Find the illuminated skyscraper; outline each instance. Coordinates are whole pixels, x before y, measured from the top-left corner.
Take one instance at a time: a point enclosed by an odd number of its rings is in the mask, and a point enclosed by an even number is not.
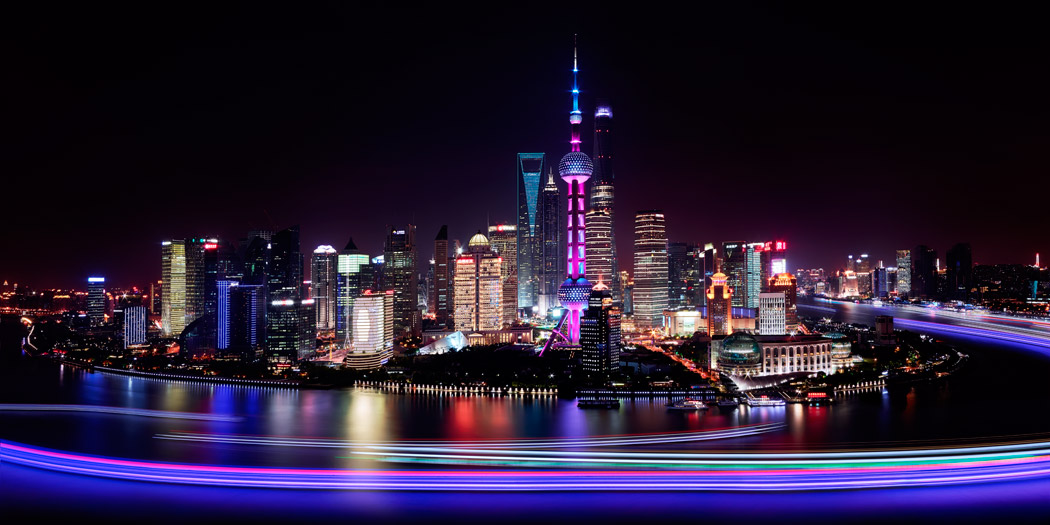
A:
[[[593,173],[593,165],[590,158],[581,151],[580,126],[582,122],[582,113],[579,109],[579,89],[577,81],[578,68],[574,49],[573,85],[572,94],[572,110],[570,114],[571,136],[571,151],[562,158],[559,164],[559,175],[568,185],[567,230],[567,277],[558,289],[558,297],[561,304],[567,310],[562,327],[562,332],[573,346],[578,344],[581,311],[587,306],[592,286],[586,278],[586,253],[585,244],[586,232],[585,217],[586,209],[584,185]]]
[[[105,277],[89,277],[87,286],[88,290],[88,302],[87,313],[90,326],[95,327],[102,326],[105,321],[106,306],[105,281]]]
[[[793,274],[786,272],[775,274],[770,278],[767,287],[770,293],[783,293],[785,298],[784,305],[785,329],[787,333],[794,333],[798,331],[799,327],[799,321],[797,311],[797,279]]]
[[[502,259],[501,267],[503,314],[503,324],[509,324],[517,321],[517,290],[518,286],[517,275],[517,234],[515,225],[497,224],[488,227],[488,235],[492,248]]]
[[[342,251],[337,257],[336,296],[336,342],[341,347],[349,347],[352,341],[353,323],[352,315],[355,301],[365,290],[372,287],[373,276],[370,257],[359,250],[351,237]]]
[[[453,269],[450,262],[447,229],[447,225],[442,225],[434,241],[434,256],[435,260],[433,294],[431,301],[432,312],[435,316],[435,323],[440,326],[451,327],[451,301],[450,286]]]
[[[169,240],[162,242],[162,280],[164,284],[164,291],[162,299],[162,329],[165,336],[178,336],[186,326],[186,269],[185,240]]]
[[[316,320],[316,330],[321,331],[336,329],[337,304],[337,252],[331,245],[321,245],[314,250],[311,267],[311,292],[310,296],[314,301]]]
[[[765,288],[769,282],[771,277],[781,273],[787,272],[787,245],[786,241],[771,241],[765,243],[761,255],[761,282],[763,287],[762,292],[770,291]]]
[[[668,306],[668,268],[667,239],[664,214],[659,210],[638,211],[635,220],[634,271],[633,305],[635,326],[640,329],[661,328],[663,321],[663,312]]]
[[[621,318],[620,307],[614,302],[610,289],[600,281],[593,289],[589,297],[588,306],[581,321],[580,333],[581,359],[581,368],[587,373],[606,376],[618,369],[621,349],[621,333],[620,326]]]
[[[668,242],[668,309],[674,309],[685,307],[694,307],[702,305],[699,297],[705,292],[704,280],[700,270],[700,256],[703,252],[697,250],[696,246],[688,243]]]
[[[392,355],[394,335],[393,321],[394,291],[376,292],[365,290],[355,301],[353,316],[353,325],[354,341],[352,349],[348,352],[344,361],[347,367],[354,369],[370,369],[379,368],[389,360]]]
[[[596,283],[600,280],[607,282],[613,282],[612,245],[612,217],[607,209],[592,209],[585,216],[587,226],[586,233],[587,275],[588,280]]]
[[[758,321],[758,331],[759,335],[784,335],[787,333],[786,324],[786,301],[785,294],[781,292],[764,292],[759,294]]]
[[[906,297],[910,297],[912,290],[912,269],[911,254],[910,250],[896,250],[897,280],[897,291],[899,296]]]
[[[594,130],[594,177],[591,182],[590,199],[590,208],[591,212],[604,211],[608,214],[608,249],[606,253],[604,239],[594,236],[595,250],[591,248],[592,240],[588,237],[587,246],[587,255],[589,268],[588,279],[596,282],[591,271],[597,264],[610,288],[614,301],[620,301],[621,288],[619,280],[619,267],[616,248],[614,197],[613,145],[612,130],[613,113],[610,105],[605,101],[599,100],[595,111]],[[605,225],[597,225],[588,217],[588,234],[595,225],[605,230]],[[596,222],[603,220],[596,218]]]
[[[540,201],[541,229],[539,234],[540,252],[539,289],[536,313],[544,315],[551,309],[559,306],[557,294],[564,277],[565,251],[562,222],[564,217],[561,205],[562,200],[552,169],[548,174],[547,182],[542,189]]]
[[[911,251],[911,297],[922,298],[932,298],[936,297],[937,284],[936,251],[924,245],[918,245]]]
[[[124,310],[124,324],[123,328],[124,342],[124,348],[146,344],[147,338],[148,311],[145,306],[127,306]]]
[[[544,153],[518,153],[516,174],[518,215],[517,226],[517,253],[518,305],[523,308],[530,308],[537,304],[537,297],[540,292],[540,281],[542,273],[541,255],[542,251],[543,226],[541,220],[541,190],[542,176],[546,162]]]
[[[309,356],[314,352],[316,345],[316,321],[313,311],[313,300],[304,298],[303,281],[303,258],[300,248],[299,226],[293,226],[274,234],[270,242],[271,249],[268,275],[267,336],[266,358],[272,363],[290,363]]]
[[[465,252],[457,256],[456,260],[454,281],[455,285],[454,299],[455,303],[454,328],[459,331],[499,330],[503,323],[503,286],[501,274],[502,258],[492,250],[490,241],[479,231],[470,240]]]
[[[747,243],[740,241],[731,241],[722,243],[722,261],[720,269],[727,279],[727,286],[733,290],[733,298],[732,307],[746,307],[744,290],[747,279],[747,267],[746,262]]]
[[[764,249],[764,243],[749,243],[745,252],[746,258],[746,280],[744,288],[745,297],[744,306],[748,308],[758,309],[758,297],[762,290],[763,286],[763,282],[762,277],[765,272],[763,271],[762,256]]]
[[[719,271],[711,276],[711,285],[706,294],[707,304],[707,332],[710,337],[732,335],[732,299],[733,291],[727,282],[727,276]]]
[[[216,341],[216,349],[223,353],[227,352],[231,343],[231,324],[234,320],[233,309],[233,290],[240,285],[239,281],[223,280],[218,280],[216,284],[217,296],[217,311],[216,316],[217,320]]]
[[[394,291],[394,303],[393,324],[395,337],[406,335],[419,335],[421,331],[421,317],[418,308],[418,283],[417,264],[418,256],[415,241],[416,226],[410,224],[404,229],[395,229],[388,226],[386,241],[384,247],[383,288]]]

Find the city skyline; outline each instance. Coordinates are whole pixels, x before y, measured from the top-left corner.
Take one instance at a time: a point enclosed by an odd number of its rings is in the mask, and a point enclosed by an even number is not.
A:
[[[1050,252],[1038,206],[1011,205],[1024,194],[1046,194],[1037,124],[1050,114],[1039,94],[1048,79],[1025,64],[1042,49],[1000,28],[1001,15],[989,15],[996,42],[963,40],[952,28],[919,26],[935,13],[914,12],[914,21],[898,21],[896,35],[922,52],[915,56],[895,48],[878,48],[876,28],[890,13],[837,27],[832,13],[785,16],[774,9],[712,11],[727,27],[685,32],[644,27],[636,40],[617,40],[617,30],[634,25],[621,12],[599,12],[587,23],[560,22],[530,33],[524,19],[501,34],[485,28],[441,40],[433,55],[415,50],[431,29],[382,38],[399,60],[350,49],[376,33],[343,34],[338,9],[330,21],[260,8],[215,13],[222,21],[244,15],[261,27],[287,21],[287,42],[238,23],[205,33],[195,42],[175,34],[178,23],[208,24],[174,18],[151,34],[141,29],[114,29],[114,35],[139,37],[141,49],[105,54],[118,42],[102,39],[71,47],[82,28],[71,18],[47,19],[63,37],[18,48],[16,67],[27,80],[12,122],[21,132],[15,139],[13,195],[35,196],[39,179],[54,181],[46,204],[30,198],[12,200],[15,214],[33,218],[26,227],[5,229],[3,243],[20,254],[0,262],[0,278],[35,287],[77,287],[86,275],[105,275],[114,286],[146,285],[160,276],[157,260],[162,239],[207,235],[235,241],[251,230],[301,226],[303,246],[340,245],[351,235],[368,254],[382,253],[386,224],[413,224],[428,235],[449,223],[450,239],[465,242],[473,231],[515,217],[515,156],[522,151],[542,152],[555,159],[566,149],[562,109],[570,76],[566,50],[574,33],[580,33],[582,150],[590,152],[596,100],[608,100],[615,113],[618,217],[658,207],[667,213],[668,240],[675,242],[784,239],[793,245],[788,268],[842,268],[844,254],[865,252],[890,263],[896,250],[926,244],[942,258],[954,243],[970,242],[976,263],[1032,263],[1036,252]],[[738,201],[710,202],[706,197],[735,180],[748,180],[753,209],[742,209]],[[616,221],[617,257],[625,270],[631,267],[632,221]],[[317,184],[330,184],[330,195],[371,195],[334,206],[316,206]],[[430,77],[446,69],[461,72],[419,94],[404,80]],[[485,137],[459,145],[433,135],[477,137],[475,114],[484,107]],[[208,87],[171,82],[189,73],[213,72]],[[784,183],[798,187],[797,205],[779,214]],[[402,206],[385,196],[406,188],[427,197]],[[339,52],[358,66],[340,73],[325,64]],[[90,15],[104,29],[123,20],[104,11]],[[79,254],[71,261],[47,255],[56,244]],[[386,79],[379,88],[361,84],[363,73]],[[770,44],[788,33],[804,35],[775,49]],[[381,96],[390,101],[375,109],[362,102]],[[26,13],[27,28],[42,23],[40,14]],[[958,12],[960,20],[976,23],[978,13]],[[1012,185],[991,184],[1005,174],[1014,178]],[[143,62],[139,54],[157,53],[157,62]],[[179,181],[165,191],[157,189],[161,180]],[[746,36],[759,37],[751,47],[739,43]],[[84,52],[98,57],[88,70]],[[397,129],[396,148],[384,144]],[[418,257],[430,258],[425,242]],[[141,212],[142,220],[122,220]]]

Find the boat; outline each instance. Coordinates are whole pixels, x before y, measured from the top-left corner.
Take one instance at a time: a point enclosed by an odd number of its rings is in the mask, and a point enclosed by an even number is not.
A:
[[[720,410],[726,412],[730,411],[735,410],[739,407],[739,402],[734,399],[729,399],[718,401],[717,405]]]
[[[781,407],[786,406],[786,402],[782,399],[778,398],[771,398],[763,396],[756,398],[752,397],[747,400],[747,404],[751,407]]]
[[[668,405],[668,410],[689,411],[707,410],[708,408],[706,404],[701,400],[690,398],[686,398]]]
[[[580,399],[577,404],[578,408],[584,409],[595,408],[617,409],[621,406],[619,400],[613,399],[605,399],[601,400],[593,399]]]

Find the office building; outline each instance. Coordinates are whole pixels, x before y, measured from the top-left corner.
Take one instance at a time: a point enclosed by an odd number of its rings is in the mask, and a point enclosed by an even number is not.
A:
[[[300,248],[299,226],[292,226],[273,235],[270,241],[270,259],[268,271],[267,335],[266,356],[269,362],[275,364],[290,364],[313,354],[316,346],[316,321],[313,311],[313,300],[304,298],[303,279],[303,258]]]
[[[394,291],[393,327],[396,338],[404,335],[417,336],[421,335],[421,317],[418,307],[418,296],[417,251],[415,241],[415,226],[410,224],[404,229],[387,228],[387,235],[384,247],[383,289]]]
[[[912,269],[911,252],[908,250],[896,250],[897,285],[896,288],[898,295],[904,297],[910,297],[912,292]]]
[[[969,243],[957,243],[946,252],[947,266],[946,270],[947,284],[947,293],[945,299],[967,302],[971,300],[971,291],[973,287],[973,274],[972,251]]]
[[[149,302],[150,315],[160,315],[162,311],[163,287],[163,280],[158,280],[150,283]]]
[[[336,271],[336,293],[337,297],[335,325],[336,333],[336,344],[342,348],[347,348],[352,344],[353,321],[352,314],[355,300],[366,290],[373,287],[373,271],[370,257],[358,249],[351,237],[337,258]]]
[[[559,306],[558,293],[559,287],[565,276],[565,248],[563,240],[563,218],[562,198],[554,177],[553,170],[549,170],[546,184],[542,188],[540,203],[541,227],[538,240],[539,250],[538,290],[534,312],[544,318],[550,310]],[[520,302],[519,307],[526,308]]]
[[[162,253],[162,281],[164,285],[164,291],[162,299],[162,330],[165,336],[178,336],[186,326],[186,269],[185,242],[181,240],[162,241],[161,249]]]
[[[223,279],[216,282],[217,309],[216,316],[216,348],[221,353],[225,352],[229,349],[231,342],[231,324],[233,320],[233,296],[232,289],[241,284],[237,281]]]
[[[455,303],[454,322],[454,329],[464,332],[498,330],[503,326],[503,286],[501,273],[502,261],[498,254],[492,250],[490,242],[483,233],[479,232],[470,238],[466,251],[456,258],[454,282],[455,286],[454,299]]]
[[[517,153],[517,171],[516,175],[518,216],[516,232],[518,293],[517,303],[520,307],[530,309],[537,304],[537,297],[540,292],[540,280],[542,272],[541,256],[544,230],[541,217],[542,209],[541,197],[542,177],[546,162],[544,153]],[[558,232],[545,232],[550,235]]]
[[[797,312],[797,290],[798,286],[796,277],[792,273],[783,272],[771,276],[767,285],[768,292],[777,293],[782,293],[785,297],[784,309],[785,323],[785,333],[792,334],[796,333],[799,329],[799,320]]]
[[[321,245],[314,250],[311,265],[310,296],[314,301],[316,320],[316,330],[321,331],[335,330],[336,326],[337,304],[337,274],[338,258],[337,251],[331,245]]]
[[[780,292],[764,292],[759,295],[758,322],[759,335],[783,335],[787,333],[786,324],[786,298],[784,293]]]
[[[581,367],[584,372],[602,378],[618,370],[621,346],[620,319],[620,310],[614,300],[610,288],[600,281],[593,289],[588,300],[588,306],[581,321],[580,334],[581,356]]]
[[[133,347],[147,344],[148,310],[145,306],[126,306],[123,313],[124,317],[123,333],[124,345],[125,349]]]
[[[936,251],[924,245],[918,245],[911,251],[911,297],[929,299],[936,298],[937,282],[937,256]]]
[[[733,290],[728,284],[728,277],[719,271],[711,276],[711,285],[706,292],[707,314],[707,334],[712,337],[733,334],[733,315],[732,298]]]
[[[102,326],[105,322],[107,300],[105,290],[105,277],[89,277],[87,286],[88,292],[87,303],[87,310],[88,320],[91,327],[97,327]]]
[[[696,248],[696,255],[698,271],[698,278],[697,287],[699,288],[697,305],[706,306],[706,294],[707,290],[711,284],[711,278],[719,269],[718,252],[712,243],[707,243],[701,247]]]
[[[638,211],[635,218],[634,281],[633,299],[634,321],[637,329],[642,330],[660,328],[663,320],[662,315],[663,311],[668,308],[668,266],[667,239],[664,214],[659,210]]]
[[[502,324],[512,324],[518,319],[517,290],[518,286],[517,275],[517,250],[516,246],[517,238],[516,225],[498,224],[488,226],[488,238],[492,249],[501,259],[502,300],[503,306]]]
[[[447,225],[442,225],[434,240],[434,282],[432,288],[433,292],[430,302],[431,309],[436,325],[446,327],[451,326],[451,311],[452,307],[450,290],[454,259],[450,259],[449,252]],[[517,267],[515,263],[515,280],[516,278]],[[520,234],[515,230],[515,234],[520,238]]]
[[[787,254],[787,244],[784,240],[765,242],[761,254],[761,282],[763,287],[762,292],[770,291],[765,288],[770,281],[771,277],[788,271]]]
[[[668,261],[668,308],[673,310],[684,307],[695,307],[701,305],[700,297],[704,289],[700,266],[699,253],[694,245],[686,243],[674,242],[669,242],[667,251]]]
[[[608,230],[608,252],[604,251],[605,241],[596,236],[594,242],[597,248],[591,251],[592,239],[587,239],[588,279],[593,282],[598,282],[595,265],[609,286],[615,303],[621,301],[621,285],[619,279],[619,264],[617,259],[614,203],[613,138],[612,134],[613,112],[608,101],[598,100],[594,116],[594,153],[592,159],[594,167],[594,173],[590,188],[590,212],[605,212],[607,219],[603,217],[587,218],[588,236],[595,227],[601,231]]]
[[[392,355],[394,335],[393,318],[395,291],[374,292],[367,290],[354,300],[353,322],[354,342],[344,361],[347,367],[355,369],[371,369],[378,368],[387,362]]]
[[[612,245],[612,218],[607,209],[592,209],[586,213],[585,220],[587,226],[585,239],[587,262],[587,279],[595,284],[600,280],[611,284],[614,280],[612,260],[613,256]]]
[[[722,244],[722,259],[720,270],[727,278],[727,286],[733,290],[733,307],[746,307],[747,259],[747,243],[742,241],[729,241]]]
[[[262,284],[241,284],[229,287],[229,338],[228,345],[219,352],[224,356],[238,358],[246,362],[251,362],[263,357],[263,351],[266,341],[267,286]],[[220,311],[222,304],[220,300]]]
[[[561,306],[567,310],[561,324],[561,333],[565,335],[571,345],[578,345],[581,312],[587,306],[592,285],[586,278],[586,207],[584,186],[593,173],[593,165],[591,159],[581,151],[581,140],[580,129],[582,121],[582,113],[579,108],[579,90],[577,80],[578,71],[574,49],[572,108],[570,112],[571,151],[563,156],[559,164],[559,175],[567,185],[566,257],[567,263],[566,280],[559,286],[557,295]]]

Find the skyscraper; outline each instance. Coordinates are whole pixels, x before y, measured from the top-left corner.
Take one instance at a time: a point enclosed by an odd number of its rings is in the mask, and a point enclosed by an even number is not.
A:
[[[621,334],[620,327],[621,317],[620,308],[614,301],[610,290],[602,281],[593,288],[588,300],[588,307],[583,316],[580,329],[581,367],[585,372],[604,377],[618,369],[621,347]]]
[[[517,225],[517,251],[518,305],[523,308],[530,308],[536,305],[540,287],[542,240],[542,225],[540,217],[541,210],[540,195],[542,176],[546,162],[544,153],[517,153],[517,171],[516,175],[518,216]]]
[[[310,296],[314,301],[316,320],[316,330],[321,331],[336,329],[337,301],[337,272],[338,258],[336,250],[331,245],[321,245],[314,249],[311,266],[311,291]]]
[[[568,185],[567,230],[567,278],[558,288],[558,298],[562,306],[567,310],[562,326],[562,332],[573,346],[578,344],[581,311],[587,306],[592,285],[586,278],[586,255],[585,246],[586,230],[585,217],[586,209],[584,185],[593,173],[593,165],[590,158],[581,151],[580,126],[582,122],[582,113],[579,109],[579,89],[577,79],[578,70],[576,62],[576,53],[574,48],[572,107],[570,114],[571,142],[571,151],[564,156],[559,163],[559,175]]]
[[[947,266],[947,299],[956,300],[966,302],[970,301],[970,291],[973,286],[973,274],[972,251],[969,243],[957,243],[946,252]]]
[[[134,346],[143,345],[147,343],[148,309],[144,306],[126,306],[124,310],[124,324],[123,328],[124,342],[124,349]]]
[[[451,326],[451,305],[450,288],[452,267],[450,265],[447,225],[442,225],[434,241],[434,258],[435,262],[433,287],[434,295],[431,299],[431,304],[437,326]],[[520,237],[521,233],[515,232]]]
[[[563,215],[561,204],[562,200],[559,189],[554,178],[553,170],[549,170],[547,183],[542,188],[540,203],[541,226],[538,239],[540,251],[538,297],[535,305],[537,314],[546,315],[547,311],[559,305],[557,294],[564,277],[565,251],[562,232]]]
[[[266,315],[267,307],[266,300],[267,292],[265,284],[241,284],[230,287],[230,300],[229,345],[225,350],[225,356],[238,357],[243,361],[250,362],[262,357],[266,341]]]
[[[605,211],[608,216],[608,252],[604,252],[604,242],[595,237],[595,242],[600,245],[592,253],[590,240],[588,240],[588,263],[591,268],[598,264],[609,285],[614,301],[620,301],[621,287],[619,281],[619,267],[616,249],[614,198],[613,144],[612,131],[613,112],[607,101],[599,100],[595,111],[594,130],[594,177],[591,182],[590,201],[590,211]],[[597,226],[603,230],[607,228],[604,224],[596,224],[588,217],[588,233],[592,227]],[[589,272],[588,279],[595,281]],[[596,222],[601,222],[601,218],[596,218]]]
[[[266,357],[272,363],[288,364],[311,355],[316,348],[316,322],[313,312],[313,300],[303,298],[303,258],[300,249],[299,226],[293,226],[274,234],[270,242],[271,250],[268,271],[268,284],[267,327],[266,334],[267,340]]]
[[[700,275],[699,261],[696,247],[692,244],[676,242],[668,242],[668,309],[699,306],[698,293],[693,293],[699,289],[703,289],[703,280]]]
[[[355,301],[353,316],[354,343],[352,349],[346,354],[345,363],[350,369],[369,369],[378,368],[387,362],[392,355],[394,335],[393,321],[394,291],[376,292],[365,290]]]
[[[732,298],[733,290],[728,285],[727,275],[717,271],[711,278],[711,285],[708,289],[706,296],[707,302],[707,332],[710,337],[730,335],[733,331],[732,326]]]
[[[727,277],[727,284],[733,291],[733,298],[732,307],[746,307],[746,294],[742,291],[746,288],[747,276],[747,243],[740,241],[730,241],[722,243],[722,262],[719,270]]]
[[[337,257],[336,272],[336,293],[337,297],[335,325],[336,331],[336,344],[343,348],[349,347],[352,342],[353,322],[352,314],[355,300],[367,289],[372,287],[373,276],[370,257],[358,249],[351,237],[342,251]]]
[[[784,335],[787,333],[786,324],[786,301],[785,294],[781,292],[764,292],[759,294],[758,321],[758,331],[759,335]]]
[[[102,326],[105,321],[106,306],[105,285],[105,277],[89,277],[87,286],[88,290],[88,306],[87,311],[89,323],[91,327],[95,327]]]
[[[767,287],[770,293],[784,293],[785,300],[784,305],[785,329],[787,333],[794,333],[798,331],[799,327],[799,320],[797,312],[797,279],[793,274],[786,272],[775,274],[769,279]]]
[[[743,290],[745,297],[743,303],[746,308],[758,309],[758,297],[763,287],[762,277],[764,273],[762,263],[762,256],[764,249],[764,243],[748,243],[745,253],[745,262],[746,274]]]
[[[517,275],[517,237],[516,226],[507,224],[498,224],[488,226],[488,235],[492,248],[502,259],[501,266],[503,317],[503,324],[513,324],[517,319],[517,290],[518,286]]]
[[[178,336],[186,326],[186,269],[185,242],[181,240],[162,241],[162,280],[165,288],[162,299],[162,330],[166,336]]]
[[[231,343],[231,325],[234,319],[233,310],[233,289],[239,286],[239,281],[226,280],[224,279],[216,282],[217,296],[217,314],[216,349],[223,354],[227,352]]]
[[[418,308],[418,284],[417,263],[418,257],[415,239],[416,226],[410,224],[404,229],[388,228],[384,251],[383,285],[385,289],[394,291],[393,306],[393,326],[395,337],[406,335],[418,336],[421,331],[421,317]]]
[[[499,330],[503,323],[503,286],[501,274],[502,261],[499,255],[493,251],[489,240],[479,231],[469,240],[466,252],[456,257],[454,299],[455,303],[454,328],[459,331]]]
[[[899,296],[906,297],[910,296],[912,292],[912,276],[911,278],[912,267],[911,252],[908,250],[896,250],[897,280],[897,291]]]
[[[612,245],[612,218],[608,209],[592,209],[586,213],[585,221],[587,225],[586,234],[587,276],[588,280],[595,283],[601,280],[610,283],[614,282],[612,260],[613,256]]]
[[[911,251],[911,296],[919,298],[933,298],[936,296],[937,284],[936,251],[924,245],[918,245]]]
[[[664,214],[659,210],[645,210],[636,213],[635,223],[634,270],[634,292],[633,302],[635,326],[640,329],[650,329],[662,326],[663,320],[663,312],[668,306],[668,265],[667,240]]]
[[[765,243],[761,253],[761,259],[762,271],[761,280],[763,288],[763,292],[768,291],[765,287],[769,282],[771,277],[781,273],[787,272],[787,242],[782,241],[771,241]]]

